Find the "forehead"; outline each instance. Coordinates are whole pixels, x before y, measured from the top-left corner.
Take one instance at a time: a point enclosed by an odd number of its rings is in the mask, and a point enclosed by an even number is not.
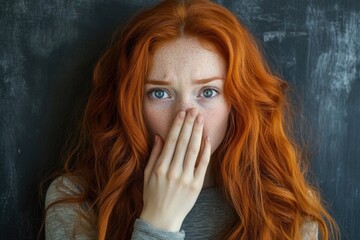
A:
[[[148,76],[150,78],[162,79],[176,77],[172,75],[184,75],[191,74],[193,78],[198,78],[211,77],[211,75],[224,77],[225,73],[225,62],[222,56],[215,51],[204,45],[200,41],[193,37],[188,37],[186,38],[180,38],[166,43],[157,48],[153,53],[152,62]]]

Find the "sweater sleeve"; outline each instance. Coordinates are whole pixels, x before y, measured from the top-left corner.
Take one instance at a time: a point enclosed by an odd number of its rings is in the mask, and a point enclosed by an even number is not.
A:
[[[305,217],[303,223],[300,228],[300,232],[302,237],[302,240],[318,240],[318,224],[317,222],[310,219],[310,217]]]
[[[89,216],[90,210],[86,209],[87,204],[69,203],[61,203],[51,206],[47,211],[45,217],[45,239],[48,240],[73,239],[86,240],[97,239],[97,232],[95,226],[85,216]],[[72,181],[67,178],[59,177],[52,182],[47,190],[45,202],[45,208],[47,208],[50,204],[79,193],[82,189],[80,187],[75,185]]]
[[[181,240],[185,239],[185,234],[184,230],[182,230],[178,232],[171,232],[162,230],[155,227],[143,219],[137,218],[135,221],[134,225],[134,229],[131,240]]]
[[[87,204],[71,203],[60,203],[50,207],[46,213],[45,220],[45,239],[48,240],[69,239],[92,240],[97,239],[97,232],[96,223],[90,221],[89,219],[95,219],[91,211]],[[135,221],[133,230],[131,240],[181,240],[185,239],[185,232],[183,229],[178,232],[171,232],[156,228],[143,219],[137,218]],[[46,195],[45,204],[46,208],[52,203],[70,196],[73,196],[80,193],[82,189],[67,178],[59,177],[53,181],[49,187]],[[302,240],[318,240],[318,226],[317,222],[313,221],[308,217],[306,217],[300,229]]]
[[[134,225],[134,230],[132,236],[132,240],[181,240],[185,239],[185,233],[183,229],[179,232],[169,232],[158,229],[153,226],[144,220],[137,218]],[[302,240],[318,240],[318,225],[316,221],[312,221],[309,217],[306,217],[300,229]]]
[[[50,207],[46,213],[45,220],[45,240],[64,240],[68,239],[91,240],[97,239],[97,232],[96,223],[92,223],[88,218],[92,213],[87,204],[71,203],[59,203]],[[134,224],[134,228],[131,240],[181,240],[185,239],[185,234],[184,230],[177,232],[168,232],[157,228],[151,225],[143,219],[137,218]],[[74,181],[64,177],[59,177],[52,182],[47,190],[45,202],[45,209],[52,203],[80,193],[83,189],[74,183]]]

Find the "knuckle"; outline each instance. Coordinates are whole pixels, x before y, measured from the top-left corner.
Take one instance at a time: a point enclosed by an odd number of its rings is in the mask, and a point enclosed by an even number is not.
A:
[[[182,185],[189,186],[193,185],[192,184],[192,178],[190,176],[186,175],[184,175],[183,177],[182,175],[181,181]]]
[[[174,181],[179,179],[180,175],[181,174],[176,171],[172,170],[168,172],[167,176],[166,176],[169,181]]]
[[[162,176],[166,175],[166,169],[164,167],[160,166],[158,166],[154,171],[155,175],[158,176]]]
[[[197,155],[199,150],[198,149],[196,146],[189,146],[188,150],[188,154],[191,156],[196,156]]]

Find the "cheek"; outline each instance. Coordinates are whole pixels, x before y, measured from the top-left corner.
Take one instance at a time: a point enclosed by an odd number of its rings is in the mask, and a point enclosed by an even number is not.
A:
[[[226,109],[218,111],[220,110],[218,110],[213,112],[209,112],[205,115],[205,120],[203,134],[204,136],[209,135],[211,140],[211,150],[213,153],[220,144],[225,136],[227,128],[229,113]]]
[[[213,116],[209,117],[206,117],[205,120],[203,134],[206,135],[210,135],[210,136],[212,140],[218,139],[223,137],[225,131],[226,131],[228,119],[226,116]]]
[[[170,128],[171,124],[171,120],[170,122],[171,117],[166,111],[162,111],[157,109],[146,109],[145,107],[144,112],[144,116],[146,124],[150,134],[151,139],[153,139],[155,135],[156,134],[160,135],[164,142],[165,138],[166,140],[167,133]]]
[[[203,115],[205,119],[203,132],[203,136],[209,135],[211,140],[212,153],[214,152],[224,138],[227,129],[227,125],[229,113],[230,109],[224,104],[219,104],[211,108],[198,107],[199,112]],[[144,116],[151,138],[154,138],[155,134],[157,134],[165,141],[168,133],[174,120],[177,114],[164,108],[151,107],[145,104],[144,107]]]

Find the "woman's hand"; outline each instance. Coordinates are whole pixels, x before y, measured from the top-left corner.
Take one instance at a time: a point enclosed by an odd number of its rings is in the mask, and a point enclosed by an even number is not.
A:
[[[185,117],[185,112],[181,112],[177,115],[169,132],[164,146],[160,137],[157,136],[144,173],[144,192],[143,196],[144,202],[144,206],[140,218],[148,222],[155,227],[167,231],[171,231],[175,232],[180,230],[183,221],[194,205],[201,191],[203,184],[207,167],[210,160],[211,150],[211,145],[208,138],[202,139],[203,125],[204,118],[198,115],[196,110],[192,109]],[[199,162],[197,168],[195,168],[195,163],[198,158]],[[199,153],[201,145],[203,146],[201,152]]]

